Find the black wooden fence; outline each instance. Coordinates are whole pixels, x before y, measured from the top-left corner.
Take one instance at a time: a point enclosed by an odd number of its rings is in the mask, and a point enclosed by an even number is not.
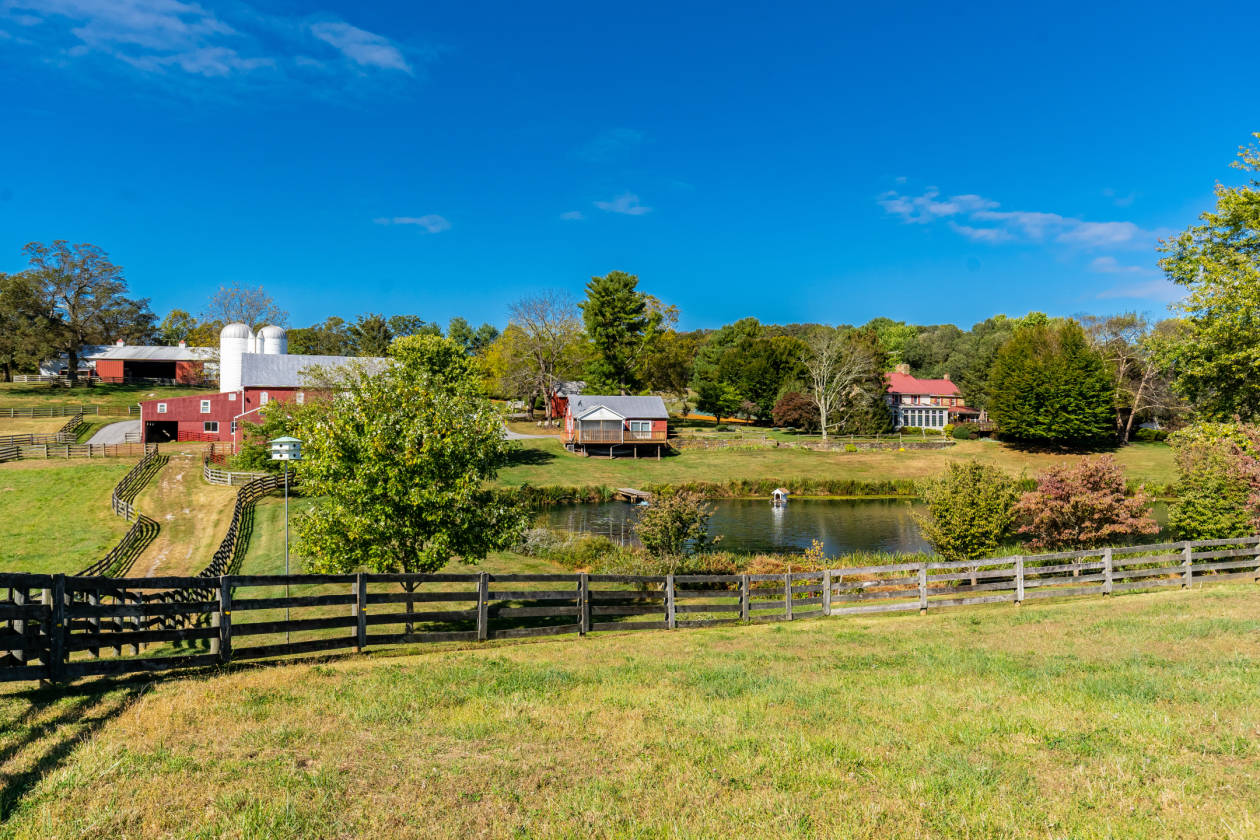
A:
[[[151,671],[399,644],[454,642],[607,631],[657,630],[868,613],[929,610],[945,607],[1088,595],[1235,580],[1260,581],[1260,536],[986,559],[973,562],[916,562],[787,574],[635,576],[584,574],[378,574],[121,578],[0,573],[0,681],[41,680],[59,682],[87,676]]]
[[[168,456],[160,455],[156,443],[145,446],[145,454],[140,460],[115,486],[111,495],[111,507],[114,513],[132,524],[119,542],[100,560],[80,571],[76,577],[108,576],[113,577],[124,575],[129,571],[135,560],[157,536],[160,527],[156,521],[140,512],[135,505],[135,499],[148,482],[168,460]]]

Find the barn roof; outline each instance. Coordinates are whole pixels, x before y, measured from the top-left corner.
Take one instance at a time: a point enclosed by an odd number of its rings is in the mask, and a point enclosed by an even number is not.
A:
[[[202,361],[218,359],[218,349],[207,347],[132,345],[108,345],[83,357],[93,361],[112,360],[139,361]]]
[[[241,387],[287,387],[296,388],[314,384],[302,373],[312,369],[331,371],[353,364],[360,364],[370,371],[378,371],[392,360],[384,358],[289,354],[254,354],[248,353],[241,356],[242,366]]]
[[[580,416],[591,409],[603,406],[627,419],[668,419],[668,412],[661,397],[657,396],[643,396],[589,395],[570,396],[569,407],[575,417]]]

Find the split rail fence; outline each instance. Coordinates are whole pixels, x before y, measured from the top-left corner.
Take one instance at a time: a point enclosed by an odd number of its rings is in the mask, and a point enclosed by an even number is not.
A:
[[[119,542],[100,560],[79,572],[75,577],[92,577],[99,576],[118,577],[124,575],[129,571],[135,560],[156,537],[159,530],[158,522],[138,511],[134,502],[140,492],[168,460],[168,456],[160,455],[157,444],[146,446],[145,455],[115,486],[111,494],[111,507],[114,513],[132,524]]]
[[[30,418],[71,416],[77,414],[83,414],[107,416],[138,416],[141,411],[139,404],[125,406],[84,404],[80,405],[22,406],[0,407],[0,417],[17,418]]]
[[[631,576],[587,574],[367,574],[275,576],[212,574],[231,565],[226,549],[200,577],[124,578],[0,573],[0,681],[42,680],[60,682],[88,676],[146,672],[400,644],[458,642],[607,631],[657,630],[871,613],[920,612],[947,607],[1090,595],[1260,578],[1260,536],[986,559],[973,562],[917,562],[788,574]]]

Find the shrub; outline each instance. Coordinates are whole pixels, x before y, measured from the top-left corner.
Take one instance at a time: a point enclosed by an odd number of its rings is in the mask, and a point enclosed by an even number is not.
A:
[[[974,438],[974,430],[965,424],[960,424],[952,426],[951,433],[952,437],[957,440],[970,440]]]
[[[1189,540],[1216,539],[1251,535],[1257,526],[1256,481],[1257,449],[1253,441],[1257,430],[1230,423],[1201,423],[1172,434],[1168,440],[1173,447],[1179,475],[1175,490],[1177,501],[1170,507],[1169,526],[1178,537]]]
[[[687,491],[679,491],[673,493],[655,494],[651,505],[640,514],[634,527],[636,535],[646,551],[658,558],[679,558],[702,552],[715,541],[708,537],[708,521],[714,509],[705,503],[700,495]]]
[[[1014,481],[995,467],[971,461],[948,463],[945,475],[939,479],[923,482],[919,490],[927,509],[926,515],[916,515],[926,541],[940,554],[950,561],[975,559],[994,553],[1010,532],[1014,521],[1014,508],[1018,498],[1018,488]]]
[[[609,555],[614,555],[624,550],[622,546],[602,536],[552,531],[545,528],[532,528],[525,532],[514,550],[528,556],[546,559],[570,569],[595,568],[601,566]]]
[[[783,394],[773,408],[772,413],[773,422],[778,426],[788,426],[806,431],[817,431],[819,427],[819,415],[817,407],[811,399],[801,392],[791,391]]]
[[[947,437],[951,437],[956,424],[951,423],[947,423],[940,432]]]
[[[1154,442],[1167,440],[1169,434],[1166,430],[1162,429],[1139,428],[1133,435],[1133,440],[1140,442]]]
[[[1036,489],[1024,494],[1015,509],[1020,521],[1019,533],[1030,536],[1029,545],[1035,548],[1090,547],[1138,536],[1158,533],[1159,527],[1150,514],[1150,501],[1144,490],[1129,491],[1120,465],[1111,455],[1104,455],[1096,458],[1084,458],[1078,464],[1052,467],[1039,476]]]
[[[853,443],[845,444],[844,451],[846,452],[850,452],[850,453],[858,451],[858,447]]]

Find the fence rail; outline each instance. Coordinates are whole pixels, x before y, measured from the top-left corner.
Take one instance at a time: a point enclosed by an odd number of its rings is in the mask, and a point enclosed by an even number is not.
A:
[[[138,404],[128,406],[100,405],[81,405],[53,406],[22,406],[0,407],[0,417],[17,418],[29,418],[71,416],[75,414],[91,414],[105,416],[132,416],[139,415],[141,410]]]
[[[25,446],[49,444],[67,444],[74,443],[77,439],[77,431],[83,424],[83,413],[79,412],[74,415],[54,433],[32,433],[0,436],[0,446]]]
[[[124,578],[0,573],[0,658],[0,681],[43,680],[58,682],[86,676],[154,671],[399,644],[457,642],[608,631],[670,630],[724,624],[800,620],[808,617],[927,611],[939,608],[1111,593],[1237,580],[1260,581],[1260,537],[1112,548],[956,562],[928,561],[784,574],[639,576],[587,574],[366,574],[278,576],[229,574],[237,533],[232,528],[210,566],[198,577]],[[242,489],[241,499],[263,493],[269,478]]]
[[[136,559],[157,535],[159,527],[156,521],[138,511],[134,503],[136,497],[156,472],[169,460],[168,456],[160,455],[156,444],[146,448],[145,456],[120,480],[111,493],[111,507],[114,513],[133,523],[119,542],[100,560],[80,571],[76,577],[87,577],[100,576],[114,577],[126,574]]]

